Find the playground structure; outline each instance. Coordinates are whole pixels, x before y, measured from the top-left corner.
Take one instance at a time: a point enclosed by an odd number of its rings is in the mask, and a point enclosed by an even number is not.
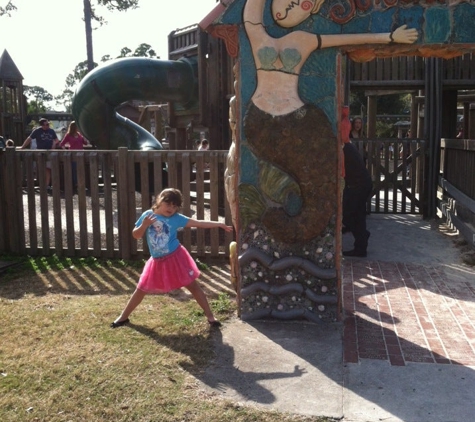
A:
[[[146,81],[155,81],[158,85],[179,80],[182,75],[186,83],[193,80],[193,88],[181,96],[174,97],[175,93],[163,95],[163,100],[170,101],[169,117],[172,130],[170,140],[170,150],[191,149],[192,132],[205,128],[209,128],[212,141],[214,139],[223,150],[229,148],[228,101],[232,95],[231,65],[237,58],[222,57],[224,53],[223,42],[215,40],[219,48],[209,48],[212,43],[209,36],[195,26],[177,31],[171,35],[169,40],[174,43],[170,49],[170,58],[173,63],[160,63],[161,70],[166,69],[170,70],[170,74],[163,76],[157,81],[152,74],[147,74]],[[439,158],[440,140],[442,136],[452,137],[453,125],[456,106],[453,93],[449,94],[443,85],[444,78],[442,70],[446,67],[446,63],[442,57],[447,57],[447,61],[452,60],[455,65],[460,61],[460,57],[454,59],[448,58],[452,55],[462,53],[471,50],[471,45],[455,46],[448,44],[442,48],[439,46],[428,48],[426,52],[428,56],[439,54],[439,58],[427,57],[412,57],[406,58],[406,63],[413,63],[424,66],[423,77],[417,78],[418,87],[422,87],[422,80],[425,92],[424,96],[416,94],[414,103],[420,104],[424,98],[424,120],[417,130],[422,130],[423,137],[427,139],[429,144],[428,153],[427,183],[429,188],[428,192],[431,198],[427,206],[428,212],[433,212],[436,208],[436,202],[435,198],[439,165]],[[157,149],[155,140],[149,139],[147,134],[142,132],[126,121],[109,112],[106,116],[101,117],[101,122],[105,123],[118,137],[121,141],[133,147],[148,149]],[[97,100],[84,116],[95,118],[94,107],[114,108],[114,103],[126,101],[125,95],[111,100],[105,93],[108,89],[93,83],[94,73],[88,84],[94,88],[89,94]],[[270,268],[276,268],[277,261],[266,258],[255,252],[243,255],[241,271],[248,264],[249,268],[245,268],[245,272],[241,272],[239,283],[243,278],[252,279],[254,274],[252,263],[257,262]],[[325,251],[325,256],[332,256],[327,260],[338,269],[338,223],[328,231],[334,245],[316,246],[315,251],[321,249]],[[236,25],[221,25],[227,28],[221,33],[229,50],[237,55],[238,49],[236,41],[237,34]],[[238,245],[242,247],[245,243],[246,236],[255,236],[256,242],[263,242],[265,236],[260,233],[261,227],[250,221],[248,233],[240,237]],[[380,47],[377,51],[379,58],[368,64],[363,64],[360,68],[382,65],[387,67],[388,62],[404,63],[389,57],[385,57],[385,50]],[[398,78],[391,76],[395,80],[373,80],[373,89],[387,88],[395,83],[401,83],[404,79],[400,71]],[[138,73],[130,69],[120,69],[128,78],[111,87],[113,92],[128,84],[128,79]],[[255,292],[263,286],[258,285],[244,290],[248,304],[256,298]],[[394,45],[388,47],[391,54],[413,54],[415,50],[409,48],[403,49]],[[317,283],[320,288],[325,287],[325,292],[331,292],[334,298],[338,297],[338,279],[330,287]],[[325,298],[317,297],[320,302],[318,306],[336,305],[334,301],[328,293]],[[277,297],[288,294],[289,290],[270,289],[268,293]],[[297,293],[305,292],[306,299],[312,298],[312,293],[302,289],[293,283],[293,291]],[[257,162],[246,163],[250,156],[243,157],[243,164],[250,166],[243,170],[259,167]],[[368,111],[369,123],[373,122],[370,117],[375,115],[372,104],[374,98],[369,101]],[[338,101],[346,102],[348,90],[337,93]],[[141,94],[145,88],[132,84],[133,95]],[[249,97],[250,93],[249,85],[244,85],[240,94]],[[358,58],[360,51],[348,49],[348,54],[354,58]],[[319,271],[312,271],[317,279],[325,279],[329,272],[325,272],[324,278]],[[299,268],[300,263],[296,258],[288,261],[291,266]],[[243,1],[227,2],[231,5],[229,10],[233,11],[232,4],[243,6]],[[278,251],[279,256],[290,251],[284,247]],[[197,97],[190,101],[189,92],[198,93]],[[298,312],[288,314],[292,318],[303,314]],[[350,64],[347,69],[356,69],[359,65]],[[173,88],[180,91],[182,87],[178,82]],[[192,71],[186,70],[182,63],[188,64]],[[444,106],[450,105],[450,112],[445,112]],[[141,69],[144,62],[140,61],[140,72],[147,72]],[[421,116],[421,110],[416,110],[415,115]],[[242,135],[242,120],[238,130]],[[264,312],[255,315],[262,316],[269,315]],[[100,68],[98,72],[106,72],[105,68]],[[99,138],[111,143],[107,137]],[[336,127],[338,122],[336,117],[333,123]],[[343,59],[338,63],[344,68]],[[407,65],[405,70],[410,71],[411,66]],[[241,102],[240,114],[244,110]],[[84,121],[87,126],[88,119],[84,117]],[[155,92],[157,99],[161,93]],[[309,319],[315,318],[314,314],[310,315]],[[148,99],[146,91],[143,97]],[[412,89],[417,86],[413,82]],[[334,203],[338,203],[337,195]],[[387,75],[383,72],[382,79]],[[109,64],[114,66],[119,62]],[[467,125],[471,119],[466,119]],[[471,15],[469,8],[467,14]],[[249,73],[244,76],[249,78]],[[238,74],[241,79],[243,74]],[[194,87],[199,87],[197,92]],[[213,149],[217,144],[212,144]],[[217,67],[216,63],[222,64]],[[415,72],[418,76],[422,74]]]
[[[419,191],[421,199],[416,211],[427,217],[434,217],[437,211],[436,196],[440,145],[441,138],[455,138],[457,125],[457,103],[464,102],[463,117],[464,133],[475,138],[475,108],[471,104],[475,97],[467,92],[475,88],[475,60],[471,52],[457,56],[449,46],[445,46],[440,55],[446,54],[449,58],[430,58],[414,55],[374,58],[368,61],[354,61],[355,55],[347,54],[345,65],[346,73],[344,95],[347,103],[351,91],[364,90],[368,99],[366,120],[368,140],[374,139],[377,115],[376,96],[391,93],[411,93],[412,103],[409,118],[413,141],[426,140],[426,153],[432,157],[422,169],[423,173],[416,183],[424,183]],[[197,24],[171,32],[169,36],[169,61],[156,66],[174,66],[173,62],[183,60],[191,65],[194,97],[188,107],[182,105],[186,100],[186,94],[181,102],[172,101],[162,106],[167,109],[167,139],[171,150],[191,150],[194,146],[193,132],[207,131],[210,136],[212,149],[228,150],[231,143],[231,136],[228,124],[228,101],[234,94],[233,82],[234,76],[232,69],[236,59],[225,50],[231,46],[236,51],[236,45],[229,42],[230,28],[221,31],[225,38],[214,38]],[[151,119],[157,121],[157,106],[145,106],[141,113],[146,116],[147,124],[142,126],[149,128]],[[386,197],[389,179],[385,177],[382,188]],[[159,102],[160,90],[154,87],[156,97],[153,102]],[[393,204],[392,211],[403,208],[405,204]],[[151,144],[160,149],[159,142],[152,137]],[[133,96],[145,98],[137,89]],[[163,77],[157,85],[161,89],[164,82]],[[401,160],[398,166],[411,166]],[[383,205],[382,212],[389,212],[389,208]],[[111,70],[119,64],[111,63]],[[405,167],[399,173],[406,175]],[[414,212],[414,199],[410,209]],[[118,117],[122,122],[128,120]],[[376,212],[380,209],[377,203]],[[97,97],[95,90],[92,95]]]
[[[76,121],[85,137],[95,144],[103,149],[116,149],[123,146],[136,150],[147,150],[162,149],[160,142],[149,132],[130,120],[125,118],[116,112],[116,108],[124,102],[132,99],[170,101],[179,103],[186,109],[192,109],[197,99],[194,66],[193,61],[182,59],[175,61],[167,61],[144,58],[122,58],[94,69],[83,79],[76,91],[73,102],[72,111]]]
[[[0,135],[7,139],[24,139],[26,116],[26,106],[23,95],[23,77],[8,52],[5,49],[0,57]]]
[[[135,150],[159,150],[163,147],[157,139],[141,126],[117,113],[115,108],[127,101],[136,100],[168,105],[167,135],[170,149],[180,150],[193,149],[193,132],[208,131],[212,149],[219,150],[228,149],[230,136],[227,121],[227,103],[232,92],[232,75],[228,70],[232,64],[223,47],[223,43],[200,30],[196,24],[189,27],[173,31],[169,36],[169,60],[163,60],[144,58],[124,58],[109,62],[93,70],[82,80],[75,93],[72,109],[73,114],[82,132],[93,144],[102,149],[115,149],[122,146]],[[156,107],[144,107],[144,111],[152,113],[156,112]]]

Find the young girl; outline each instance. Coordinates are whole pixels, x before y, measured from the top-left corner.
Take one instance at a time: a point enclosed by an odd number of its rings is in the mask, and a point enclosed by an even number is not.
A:
[[[182,203],[182,194],[178,189],[168,188],[161,192],[151,210],[145,211],[135,224],[132,234],[135,239],[142,238],[145,234],[151,255],[145,265],[136,289],[119,317],[110,325],[113,329],[129,323],[129,316],[141,302],[146,294],[161,294],[183,287],[187,287],[204,312],[211,327],[218,327],[222,324],[216,320],[211,310],[204,292],[196,280],[200,273],[194,261],[187,251],[179,242],[177,238],[177,230],[186,227],[209,228],[219,227],[228,232],[233,230],[232,226],[228,226],[223,223],[213,221],[195,220],[178,213]]]
[[[365,135],[363,127],[363,120],[359,117],[354,117],[351,123],[351,129],[349,137],[353,139],[364,138],[365,138]]]

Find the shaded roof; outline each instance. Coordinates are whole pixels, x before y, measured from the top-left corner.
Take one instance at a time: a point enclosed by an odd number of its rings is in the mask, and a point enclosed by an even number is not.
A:
[[[213,8],[209,14],[205,16],[199,24],[200,28],[205,31],[212,25],[214,21],[218,19],[223,13],[228,5],[229,4],[233,2],[228,0],[229,1],[222,0]]]
[[[23,77],[9,54],[5,48],[3,53],[0,58],[0,79],[7,80],[5,79],[12,80],[23,80]]]

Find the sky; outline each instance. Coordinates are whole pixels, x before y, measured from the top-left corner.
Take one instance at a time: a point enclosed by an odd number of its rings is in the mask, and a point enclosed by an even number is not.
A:
[[[12,0],[18,10],[12,12],[11,17],[5,16],[0,17],[0,55],[6,49],[15,63],[23,77],[23,85],[40,86],[54,96],[61,94],[65,87],[66,78],[80,62],[86,60],[85,26],[83,19],[83,0]],[[101,64],[100,60],[105,54],[116,58],[124,46],[134,51],[141,43],[149,43],[161,59],[168,59],[168,34],[174,30],[198,23],[216,6],[216,0],[139,0],[139,8],[125,12],[110,12],[104,7],[96,7],[97,14],[104,17],[108,23],[93,31],[94,62]],[[0,0],[0,5],[4,6],[8,0]]]

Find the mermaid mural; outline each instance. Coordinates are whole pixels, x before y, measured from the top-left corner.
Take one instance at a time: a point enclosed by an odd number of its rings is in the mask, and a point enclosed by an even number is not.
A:
[[[338,291],[335,264],[335,234],[341,169],[338,165],[340,147],[337,137],[337,113],[336,72],[324,68],[331,61],[336,62],[336,53],[325,54],[317,51],[345,45],[370,44],[414,43],[418,36],[418,32],[403,25],[391,32],[355,34],[315,34],[310,31],[313,25],[312,16],[319,12],[325,0],[248,0],[244,2],[243,17],[244,32],[250,44],[241,45],[240,68],[240,100],[245,101],[242,111],[244,116],[241,128],[238,195],[239,206],[241,313],[243,320],[271,317],[282,319],[334,320],[337,313]],[[326,88],[326,98],[322,98],[321,93],[305,84],[315,85],[326,78],[319,78],[325,71],[331,81]],[[255,88],[247,91],[247,87],[255,83]],[[250,64],[254,64],[254,72],[250,71]]]
[[[334,128],[323,110],[315,105],[304,103],[299,94],[299,76],[307,59],[314,51],[331,47],[362,44],[414,43],[419,35],[416,29],[409,29],[404,25],[391,32],[384,33],[346,34],[315,34],[297,29],[278,38],[268,34],[264,20],[265,0],[248,0],[245,5],[243,16],[245,31],[249,40],[256,70],[256,87],[245,115],[244,130],[247,145],[257,159],[260,169],[258,187],[242,182],[239,188],[241,217],[244,225],[256,219],[260,219],[276,240],[287,243],[304,242],[319,236],[333,215],[336,195],[338,147]],[[272,0],[271,13],[276,24],[284,28],[292,28],[300,24],[320,10],[324,0]]]

